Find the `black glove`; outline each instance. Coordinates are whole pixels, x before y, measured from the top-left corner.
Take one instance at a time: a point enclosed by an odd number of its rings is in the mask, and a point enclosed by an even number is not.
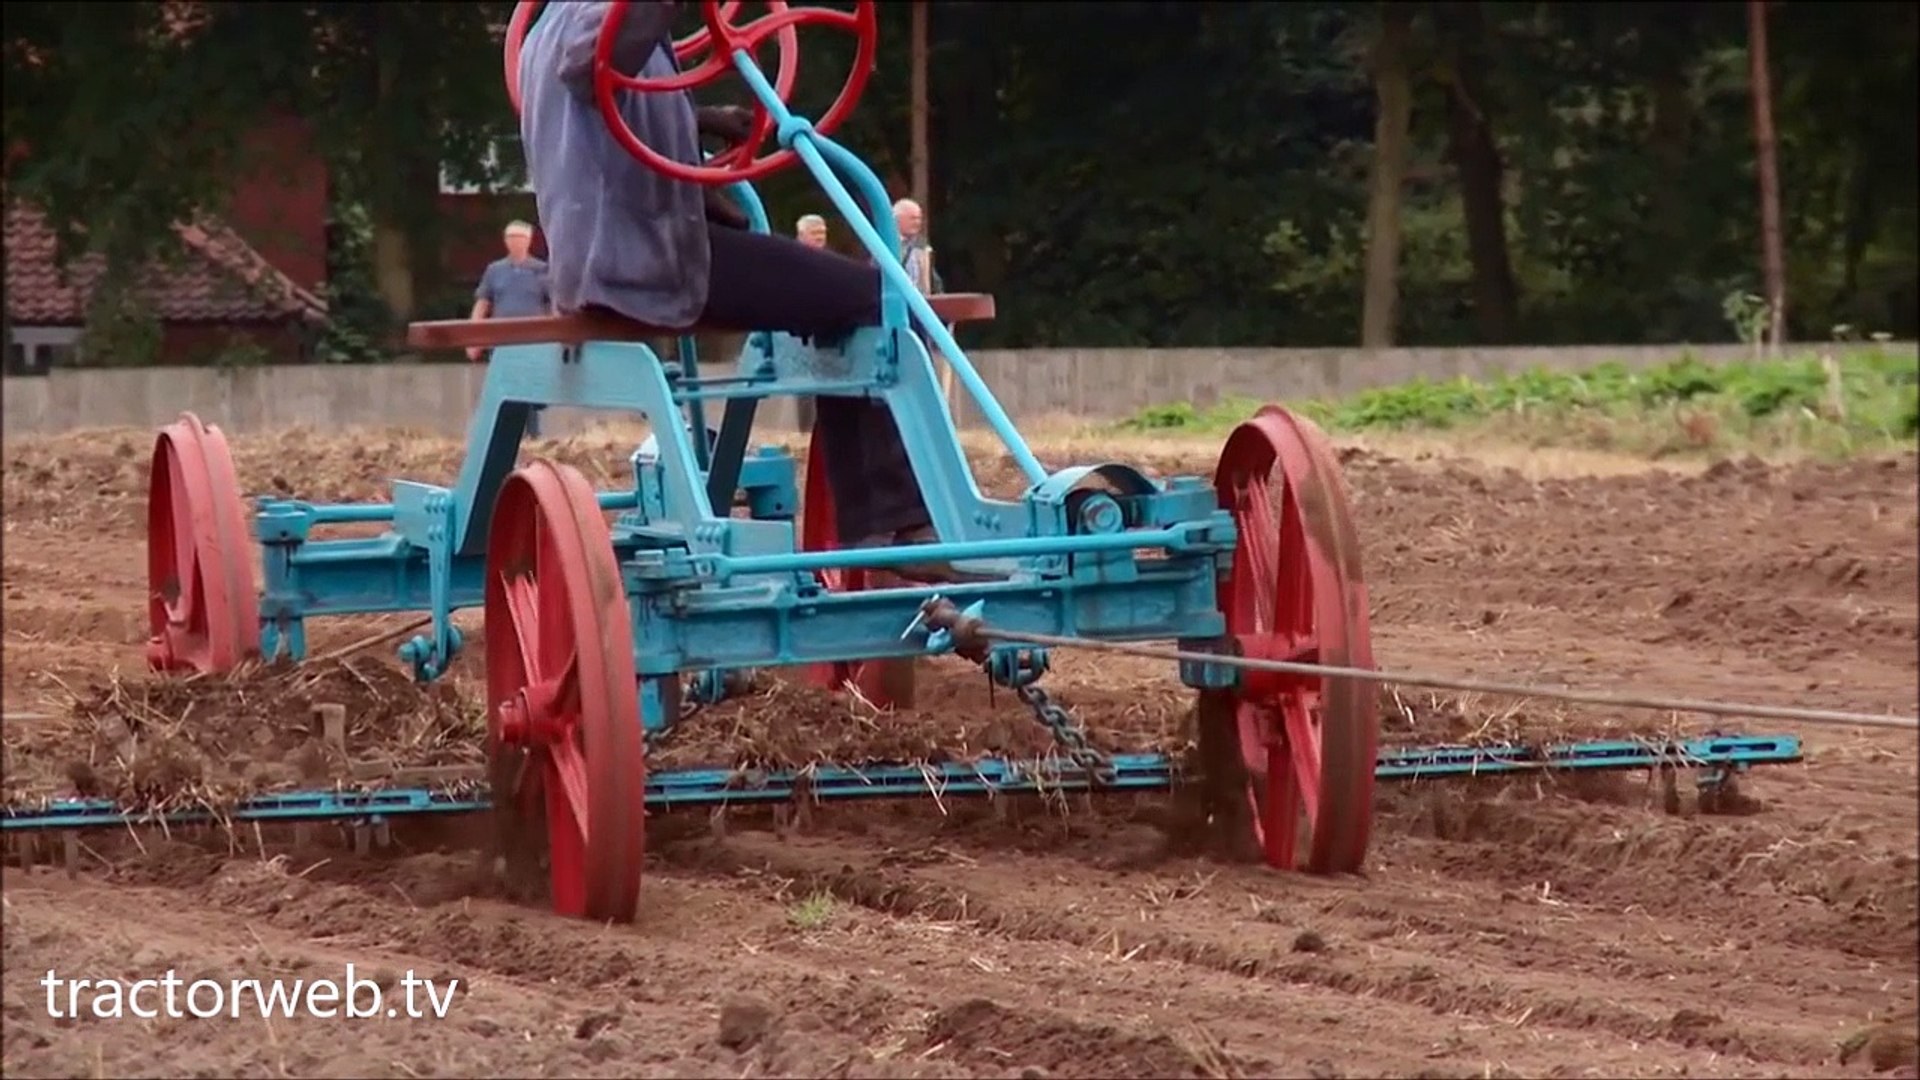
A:
[[[745,106],[702,106],[695,111],[699,134],[716,136],[730,145],[737,145],[746,141],[752,134],[755,112]]]
[[[750,229],[749,219],[722,187],[705,187],[704,192],[706,217],[710,222],[724,227],[742,230]]]

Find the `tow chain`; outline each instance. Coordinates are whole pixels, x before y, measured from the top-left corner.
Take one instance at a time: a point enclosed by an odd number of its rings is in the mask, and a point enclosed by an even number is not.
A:
[[[1085,731],[1074,720],[1070,713],[1035,684],[1014,686],[1015,694],[1032,709],[1038,722],[1047,728],[1075,765],[1084,770],[1093,783],[1100,786],[1111,785],[1118,776],[1110,757],[1089,742]]]

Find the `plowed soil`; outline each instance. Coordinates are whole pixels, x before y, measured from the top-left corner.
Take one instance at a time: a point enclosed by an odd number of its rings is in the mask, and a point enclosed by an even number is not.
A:
[[[652,828],[640,922],[618,929],[564,919],[506,900],[467,822],[395,826],[389,846],[360,853],[324,832],[84,833],[72,867],[8,865],[4,893],[4,1072],[10,1076],[1694,1076],[1915,1076],[1918,753],[1911,733],[1641,714],[1401,689],[1384,694],[1389,742],[1731,731],[1802,735],[1806,764],[1756,770],[1715,814],[1643,776],[1382,786],[1371,866],[1363,879],[1313,879],[1195,857],[1172,842],[1154,800],[992,807],[948,801],[818,809],[800,828],[672,814]],[[1842,465],[1727,463],[1681,471],[1539,459],[1513,466],[1343,449],[1373,592],[1376,661],[1384,667],[1911,715],[1920,704],[1920,511],[1915,456]],[[152,805],[478,760],[479,618],[463,616],[469,647],[447,683],[422,690],[397,673],[390,642],[338,664],[180,686],[144,672],[146,432],[105,432],[6,445],[4,578],[7,799],[94,793]],[[1019,703],[950,657],[923,670],[921,713],[879,715],[778,681],[697,715],[656,764],[958,754],[1041,745]],[[42,978],[344,979],[348,965],[394,995],[405,973],[459,984],[443,1018],[105,1019],[52,1016]],[[243,486],[324,501],[385,499],[387,477],[451,480],[460,448],[399,435],[328,441],[298,434],[235,441]],[[1046,685],[1109,748],[1177,747],[1188,702],[1172,671],[1153,661],[1059,653]],[[536,446],[608,487],[628,476],[626,441],[583,439]],[[1090,451],[1204,475],[1214,463],[1202,450],[1165,445]],[[409,622],[399,617],[315,623],[315,654]],[[348,706],[342,747],[315,749],[309,713],[323,702]],[[980,457],[982,486],[1007,492],[1011,471]]]

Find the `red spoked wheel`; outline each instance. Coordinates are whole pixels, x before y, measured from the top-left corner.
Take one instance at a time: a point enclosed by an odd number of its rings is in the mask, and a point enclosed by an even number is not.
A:
[[[603,116],[617,142],[647,166],[671,178],[704,185],[719,185],[759,180],[795,161],[794,151],[785,148],[764,156],[750,157],[774,126],[764,106],[754,103],[753,134],[734,157],[720,155],[728,164],[695,165],[671,160],[648,146],[631,130],[618,108],[617,90],[651,93],[686,91],[715,81],[732,68],[734,53],[744,50],[751,55],[770,36],[781,34],[782,72],[787,72],[789,56],[797,56],[797,40],[789,33],[803,25],[827,26],[854,33],[858,45],[853,65],[838,97],[812,129],[828,135],[853,111],[871,73],[877,48],[877,20],[873,0],[859,0],[852,12],[821,8],[779,9],[736,28],[730,18],[739,5],[703,0],[702,10],[709,38],[696,34],[686,40],[695,48],[711,46],[708,58],[693,68],[672,76],[649,78],[624,75],[612,68],[612,51],[632,0],[611,0],[595,56],[595,95]],[[777,96],[785,103],[792,86],[776,86]]]
[[[850,683],[863,698],[880,708],[913,708],[916,688],[915,667],[912,659],[878,660],[809,664],[805,676],[810,684],[834,691]],[[826,473],[821,439],[817,425],[810,439],[803,493],[801,547],[805,551],[828,551],[841,549],[833,500]],[[859,592],[876,586],[873,573],[866,569],[817,570],[816,577],[831,592]]]
[[[150,667],[162,671],[228,672],[260,652],[259,604],[253,578],[246,513],[227,441],[219,428],[207,425],[190,412],[159,432],[151,462],[148,513],[149,608],[150,637],[147,652]]]
[[[523,883],[532,875],[544,832],[551,903],[559,914],[628,923],[636,914],[645,845],[644,748],[628,605],[606,522],[589,482],[574,468],[538,460],[511,475],[500,490],[489,532],[484,603],[492,788],[513,881]]]
[[[505,35],[504,70],[507,94],[516,115],[522,108],[519,80],[520,60],[526,36],[546,0],[520,0],[513,12]],[[780,62],[775,81],[776,90],[782,101],[789,100],[797,77],[798,57],[797,31],[792,24],[778,30]],[[737,163],[740,157],[758,148],[772,128],[772,119],[762,114],[756,116],[754,133],[747,143],[729,149],[708,159],[709,167],[729,167]],[[712,30],[705,28],[674,42],[675,62],[683,67],[703,50],[710,48]],[[721,16],[730,20],[742,6],[742,0],[727,0],[721,6]],[[771,14],[779,14],[788,11],[787,3],[773,0],[767,4]]]
[[[1230,635],[1243,656],[1369,669],[1373,667],[1366,586],[1345,484],[1331,446],[1315,424],[1271,404],[1234,431],[1223,451],[1214,479],[1221,506],[1232,514],[1239,532],[1232,567],[1220,597]],[[1237,690],[1203,692],[1199,712],[1201,742],[1236,748],[1254,840],[1269,866],[1320,873],[1356,872],[1365,862],[1370,835],[1378,734],[1377,684],[1351,679],[1241,671]],[[1229,750],[1209,759],[1234,758]]]

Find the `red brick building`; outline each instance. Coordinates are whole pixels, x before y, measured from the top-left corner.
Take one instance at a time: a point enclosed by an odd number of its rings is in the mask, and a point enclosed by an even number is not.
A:
[[[175,226],[188,257],[177,267],[153,267],[143,275],[141,288],[162,323],[162,363],[202,363],[238,343],[257,344],[281,362],[305,360],[316,331],[327,317],[324,295],[328,279],[330,187],[327,169],[305,124],[298,117],[285,117],[261,127],[240,157],[251,167],[236,180],[221,218]],[[54,261],[54,236],[37,211],[16,201],[7,207],[5,276],[9,372],[31,372],[60,361],[78,340],[92,287],[102,271],[97,258],[83,259],[64,276]],[[493,191],[443,181],[438,196],[445,241],[440,262],[445,294],[470,293],[488,263],[502,254],[500,232],[506,222],[516,217],[534,220],[532,201],[522,185]],[[445,317],[445,312],[421,312],[421,317]]]
[[[137,294],[160,323],[159,359],[163,363],[206,363],[237,347],[258,347],[280,361],[304,358],[315,331],[327,317],[323,299],[300,286],[227,225],[210,223],[174,226],[185,256],[173,264],[148,267],[136,282]],[[9,335],[7,372],[25,374],[44,372],[50,366],[72,363],[72,351],[79,342],[91,295],[105,268],[101,256],[88,254],[63,270],[57,263],[55,233],[37,210],[17,202],[7,208],[5,226],[5,295]]]

